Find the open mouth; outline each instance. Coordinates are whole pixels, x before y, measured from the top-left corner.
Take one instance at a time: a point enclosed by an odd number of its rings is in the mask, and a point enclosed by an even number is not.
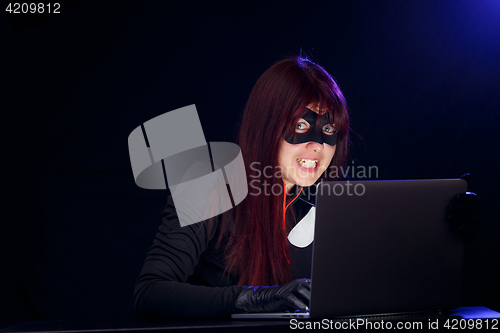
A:
[[[297,158],[297,162],[302,166],[305,168],[316,168],[318,161],[319,160],[315,160],[305,159]]]

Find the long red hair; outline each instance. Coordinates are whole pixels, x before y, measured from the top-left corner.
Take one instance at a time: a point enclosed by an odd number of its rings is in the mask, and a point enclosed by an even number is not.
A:
[[[287,236],[293,222],[287,220],[287,228],[283,231],[283,181],[276,172],[278,164],[278,149],[281,137],[294,130],[296,122],[307,112],[307,105],[318,102],[321,108],[330,110],[321,116],[333,119],[338,133],[336,151],[331,163],[337,167],[345,165],[349,141],[349,120],[346,102],[336,82],[323,68],[306,58],[296,56],[279,61],[265,71],[256,83],[251,92],[243,114],[237,142],[242,152],[246,170],[248,184],[253,183],[245,200],[235,207],[231,213],[233,225],[226,229],[231,229],[226,259],[226,269],[239,277],[238,285],[275,285],[291,281],[291,269],[288,261],[289,251]],[[278,186],[282,189],[281,194],[269,190]],[[269,196],[264,194],[264,186],[267,186]],[[264,169],[267,165],[267,171],[265,176]]]

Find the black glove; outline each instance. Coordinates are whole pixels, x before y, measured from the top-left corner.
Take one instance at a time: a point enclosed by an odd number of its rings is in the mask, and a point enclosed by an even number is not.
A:
[[[297,280],[293,280],[287,284],[275,286],[244,286],[242,291],[236,301],[236,308],[248,312],[280,312],[290,310],[302,310],[307,311],[309,306],[311,282],[311,279],[301,279]]]
[[[452,228],[461,233],[466,241],[472,239],[476,234],[480,224],[479,207],[479,200],[477,195],[472,192],[467,192],[455,196],[452,200],[451,204],[448,207],[447,221],[451,224]]]

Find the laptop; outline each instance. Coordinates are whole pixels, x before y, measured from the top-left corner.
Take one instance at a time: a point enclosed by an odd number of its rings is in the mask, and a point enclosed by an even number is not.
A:
[[[459,234],[452,230],[446,221],[447,207],[455,195],[466,192],[468,183],[462,179],[442,179],[436,180],[345,181],[323,182],[318,185],[316,196],[316,211],[311,278],[312,282],[309,312],[259,313],[232,314],[233,319],[268,318],[345,318],[359,316],[374,316],[451,310],[460,306],[462,283],[464,244]]]

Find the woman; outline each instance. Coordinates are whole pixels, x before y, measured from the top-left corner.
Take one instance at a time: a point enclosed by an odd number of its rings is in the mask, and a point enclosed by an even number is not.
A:
[[[311,206],[306,197],[307,188],[317,182],[322,175],[328,176],[327,168],[333,165],[339,167],[345,163],[348,147],[349,119],[345,100],[337,84],[322,67],[302,57],[293,57],[278,62],[269,68],[257,81],[250,95],[243,115],[238,141],[245,164],[249,189],[246,199],[231,211],[211,220],[180,228],[171,196],[164,211],[163,223],[149,252],[135,290],[134,299],[138,317],[191,316],[213,316],[245,311],[265,311],[304,310],[308,307],[310,282],[309,278],[311,239],[306,239],[307,226],[311,227]],[[298,224],[303,218],[310,223]]]

